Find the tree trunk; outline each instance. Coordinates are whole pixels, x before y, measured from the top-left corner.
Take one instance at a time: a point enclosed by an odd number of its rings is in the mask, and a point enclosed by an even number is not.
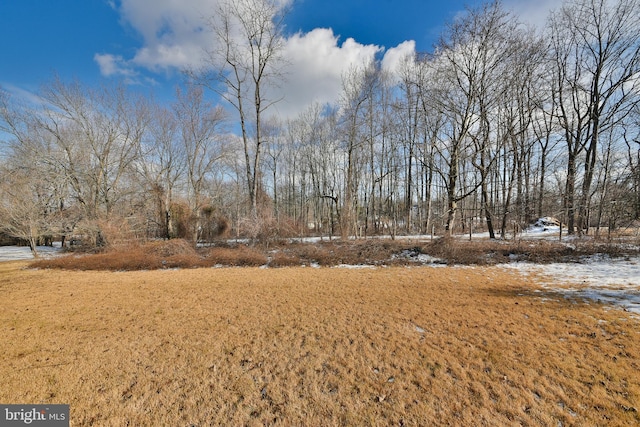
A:
[[[483,180],[481,187],[481,202],[483,209],[489,234],[490,239],[495,239],[495,234],[493,225],[491,212],[489,206],[488,195],[488,191],[485,177]]]
[[[567,216],[567,232],[569,235],[573,235],[575,231],[575,193],[576,161],[574,153],[570,152],[569,155],[567,167],[567,173],[565,189],[564,205]]]

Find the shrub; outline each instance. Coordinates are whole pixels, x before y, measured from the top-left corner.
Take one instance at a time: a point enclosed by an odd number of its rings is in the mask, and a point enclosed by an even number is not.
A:
[[[206,265],[214,265],[218,264],[226,266],[260,266],[267,263],[267,256],[256,249],[241,245],[233,248],[219,247],[209,248],[206,255]]]
[[[419,243],[403,240],[370,239],[354,241],[334,241],[314,243],[288,243],[281,241],[268,252],[268,246],[227,245],[197,250],[189,242],[179,239],[138,244],[113,246],[97,254],[71,255],[34,261],[31,265],[38,268],[52,268],[82,270],[138,270],[205,267],[217,265],[228,266],[261,266],[267,264],[272,267],[318,264],[322,266],[333,266],[341,264],[394,265],[405,265],[420,262],[417,255],[424,254],[440,259],[449,264],[482,265],[510,262],[514,260],[540,263],[581,261],[582,257],[603,252],[612,256],[637,255],[640,251],[637,246],[629,245],[625,246],[590,240],[576,240],[571,243],[545,240],[527,241],[481,240],[471,242],[452,238],[441,238],[427,243]]]
[[[193,246],[193,244],[183,239],[172,239],[172,240],[152,242],[146,244],[140,247],[143,252],[152,255],[163,257],[169,257],[178,255],[183,256],[197,256],[197,253]]]
[[[299,259],[301,264],[306,264],[308,265],[314,263],[324,266],[329,266],[339,264],[339,256],[336,255],[335,246],[332,242],[327,243],[307,244],[297,244],[290,249]]]
[[[162,264],[160,258],[152,256],[139,252],[129,250],[120,252],[113,251],[79,256],[75,255],[69,255],[57,258],[35,261],[30,265],[37,268],[52,268],[76,270],[109,270],[113,271],[126,270],[144,270],[161,268]]]
[[[78,270],[108,270],[112,271],[129,270],[144,270],[179,267],[185,268],[196,267],[202,265],[202,259],[188,242],[180,239],[167,241],[153,242],[141,245],[137,244],[112,246],[101,253],[80,255],[68,255],[55,258],[33,261],[32,266],[39,268],[54,268]]]
[[[285,267],[298,266],[303,264],[300,259],[296,254],[288,252],[276,251],[278,252],[273,253],[269,262],[269,267]]]
[[[471,265],[469,264],[481,265],[494,264],[505,261],[504,254],[508,255],[509,251],[505,251],[509,244],[503,241],[492,240],[475,241],[471,242],[467,241],[463,241],[450,237],[446,236],[437,239],[425,245],[420,248],[422,252],[429,255],[443,260],[450,264],[454,264]]]

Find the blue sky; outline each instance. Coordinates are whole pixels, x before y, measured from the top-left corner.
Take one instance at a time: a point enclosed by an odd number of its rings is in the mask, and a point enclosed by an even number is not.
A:
[[[388,48],[407,40],[415,40],[418,49],[422,51],[431,50],[431,46],[439,35],[446,22],[450,20],[468,4],[479,4],[479,1],[465,1],[459,0],[439,1],[417,0],[346,0],[298,0],[293,6],[288,23],[289,29],[295,31],[299,29],[306,32],[319,27],[331,27],[336,34],[344,38],[352,37],[361,43],[382,45]]]
[[[210,14],[218,0],[1,0],[0,5],[0,85],[10,91],[34,91],[56,73],[64,79],[77,78],[88,84],[121,79],[130,84],[160,93],[173,91],[183,67],[191,65],[200,57],[207,42],[206,35],[196,29],[202,26],[202,18]],[[295,110],[311,100],[330,101],[339,85],[339,77],[348,65],[374,56],[396,58],[414,51],[430,51],[446,23],[464,10],[465,5],[478,6],[482,1],[472,0],[431,1],[427,0],[290,0],[290,11],[286,23],[290,38],[286,48],[296,77],[287,85],[292,95],[289,105],[281,108]],[[553,0],[541,0],[534,3],[527,0],[504,0],[505,6],[528,19],[539,19],[560,2]],[[325,52],[325,59],[317,52]]]
[[[136,43],[137,36],[120,26],[118,14],[104,0],[59,0],[55,1],[39,0],[3,0],[0,4],[0,78],[1,84],[36,85],[51,77],[54,71],[65,77],[76,76],[82,79],[93,80],[101,74],[93,58],[96,52],[112,49],[123,49]]]

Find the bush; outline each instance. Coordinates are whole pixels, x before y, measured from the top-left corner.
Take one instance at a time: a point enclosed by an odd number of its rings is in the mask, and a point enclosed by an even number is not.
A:
[[[408,265],[420,263],[418,255],[423,254],[440,259],[449,264],[473,265],[489,265],[514,261],[524,261],[540,263],[581,261],[582,257],[599,253],[604,253],[613,256],[637,255],[640,251],[637,246],[603,243],[591,240],[564,242],[542,240],[532,241],[479,240],[470,242],[453,238],[440,238],[428,243],[420,243],[403,240],[370,239],[354,241],[334,241],[314,243],[288,243],[281,241],[270,249],[266,246],[248,246],[240,244],[232,246],[219,246],[197,250],[189,242],[179,239],[134,245],[113,246],[97,254],[71,255],[34,261],[31,265],[38,268],[52,268],[82,270],[144,270],[170,268],[191,268],[216,266],[261,266],[267,264],[272,267],[280,267],[317,264],[321,266],[333,266],[341,264],[360,265]]]
[[[447,264],[478,265],[489,265],[499,263],[509,259],[509,243],[502,241],[493,240],[471,241],[461,241],[455,238],[447,237],[442,237],[420,247],[422,253],[444,260]]]
[[[211,266],[213,265],[236,266],[259,266],[267,264],[267,256],[256,249],[241,245],[233,248],[219,247],[209,248],[206,255],[206,264]]]
[[[286,267],[299,266],[303,264],[300,258],[296,254],[285,252],[279,251],[272,254],[268,265],[271,267]]]
[[[170,257],[179,255],[182,256],[198,256],[193,244],[182,239],[172,239],[174,240],[151,242],[139,247],[143,252],[153,256]]]
[[[52,268],[78,270],[108,270],[112,271],[145,270],[168,268],[186,268],[197,267],[203,264],[202,258],[188,242],[180,239],[143,244],[123,245],[112,246],[108,249],[100,253],[79,255],[68,255],[55,258],[38,260],[32,263],[32,267],[43,268]]]

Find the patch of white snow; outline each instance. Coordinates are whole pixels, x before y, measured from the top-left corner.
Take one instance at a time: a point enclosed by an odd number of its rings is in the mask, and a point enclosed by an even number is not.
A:
[[[0,246],[0,262],[3,261],[30,260],[34,259],[33,255],[29,247],[23,246]],[[59,244],[53,247],[49,246],[37,246],[38,255],[44,258],[54,256],[60,252]]]
[[[543,283],[544,287],[560,294],[567,298],[573,298],[594,301],[614,305],[636,314],[640,314],[640,257],[633,257],[622,259],[613,259],[606,255],[596,255],[583,258],[581,263],[564,263],[540,264],[518,263],[504,264],[502,268],[513,268],[526,273],[532,272],[540,274],[546,278]]]
[[[376,267],[377,266],[367,265],[359,265],[343,264],[339,264],[332,268],[356,269],[375,269]]]

